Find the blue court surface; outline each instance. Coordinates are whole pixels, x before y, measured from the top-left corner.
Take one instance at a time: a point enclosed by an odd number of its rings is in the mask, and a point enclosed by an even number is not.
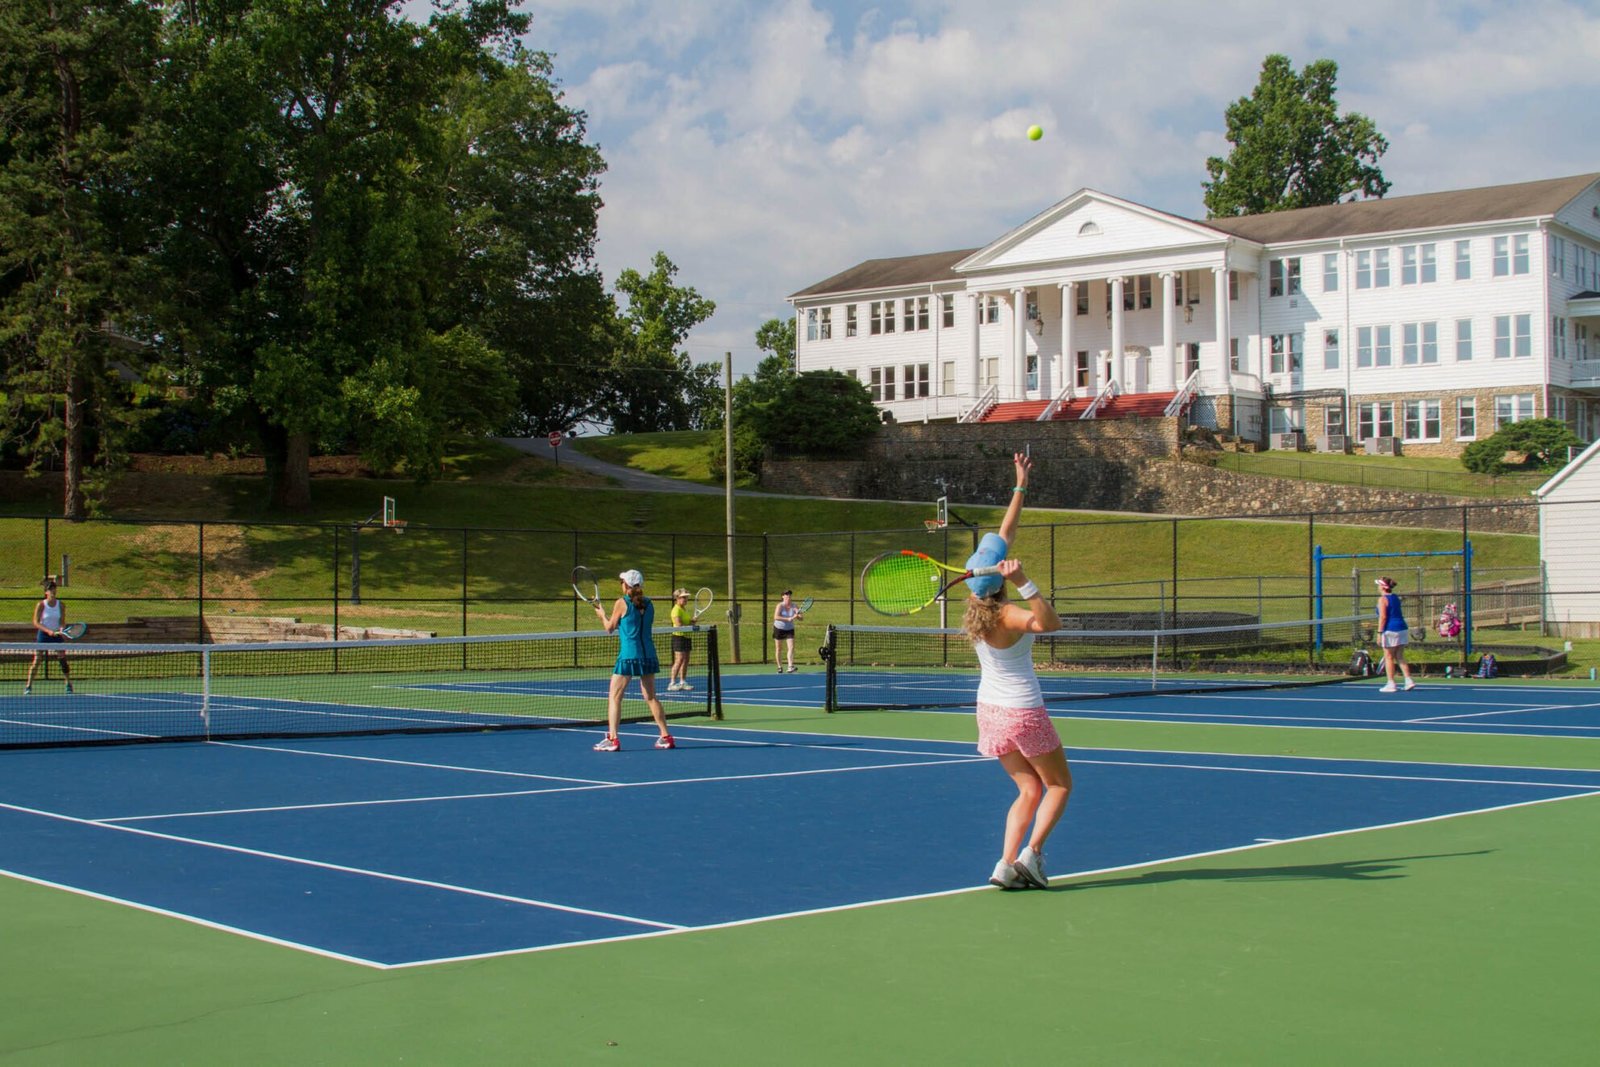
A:
[[[785,915],[981,889],[998,854],[1001,819],[1015,790],[996,764],[958,743],[678,726],[676,751],[655,751],[651,727],[625,729],[622,753],[595,754],[593,729],[26,750],[0,753],[0,865],[9,874],[375,967],[404,966],[774,919]],[[1385,762],[1072,749],[1076,794],[1047,857],[1051,875],[1083,875],[1300,839],[1600,793],[1600,772]],[[1348,861],[1364,870],[1390,859],[1355,840]]]
[[[1504,682],[1489,684],[1466,680],[1425,680],[1410,692],[1380,693],[1382,679],[1286,688],[1241,688],[1241,680],[1215,680],[1216,692],[1204,692],[1206,683],[1175,679],[1165,685],[1202,691],[1165,694],[1151,687],[1150,676],[1102,677],[1080,674],[1040,675],[1051,715],[1058,717],[1290,727],[1395,730],[1559,737],[1600,737],[1600,685],[1547,686]],[[977,687],[976,674],[960,672],[873,671],[857,668],[838,678],[839,702],[971,715]],[[776,707],[819,707],[824,702],[820,675],[726,674],[723,678],[724,699],[727,703]],[[947,706],[916,708],[918,701]]]

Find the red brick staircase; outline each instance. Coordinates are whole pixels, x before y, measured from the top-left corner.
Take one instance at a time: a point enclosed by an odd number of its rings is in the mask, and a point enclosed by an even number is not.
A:
[[[1102,405],[1095,415],[1095,419],[1149,418],[1162,416],[1167,406],[1176,395],[1175,391],[1158,393],[1130,394],[1117,395]],[[985,423],[1035,421],[1048,405],[1046,400],[999,403],[992,407],[979,421]],[[1093,397],[1079,397],[1061,406],[1053,416],[1053,420],[1077,420],[1093,401]]]

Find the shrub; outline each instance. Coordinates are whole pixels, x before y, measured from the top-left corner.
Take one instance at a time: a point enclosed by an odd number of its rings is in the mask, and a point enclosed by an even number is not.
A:
[[[1495,475],[1515,471],[1555,470],[1565,464],[1568,447],[1582,444],[1563,420],[1544,418],[1511,423],[1489,437],[1472,443],[1463,451],[1461,462],[1466,469],[1477,473]],[[1506,462],[1507,453],[1523,455],[1521,462]]]

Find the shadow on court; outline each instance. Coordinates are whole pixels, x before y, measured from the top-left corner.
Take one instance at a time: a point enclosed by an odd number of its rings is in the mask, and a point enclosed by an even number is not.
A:
[[[1485,855],[1493,850],[1423,855],[1288,866],[1204,868],[1152,871],[1126,877],[1066,883],[1055,887],[1076,890],[1138,886],[1187,881],[1291,881],[1325,879],[1361,881],[1394,879],[1405,877],[1405,867],[1411,862]]]

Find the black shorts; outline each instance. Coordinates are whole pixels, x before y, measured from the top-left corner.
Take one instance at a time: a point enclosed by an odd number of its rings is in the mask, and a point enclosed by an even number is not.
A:
[[[47,644],[65,644],[65,638],[59,634],[49,633],[42,631],[36,631],[36,643]]]
[[[671,651],[674,653],[688,653],[692,651],[692,639],[687,636],[675,634],[671,636]]]
[[[794,640],[795,636],[795,630],[791,629],[787,630],[782,630],[775,628],[772,631],[772,637],[774,641]]]

